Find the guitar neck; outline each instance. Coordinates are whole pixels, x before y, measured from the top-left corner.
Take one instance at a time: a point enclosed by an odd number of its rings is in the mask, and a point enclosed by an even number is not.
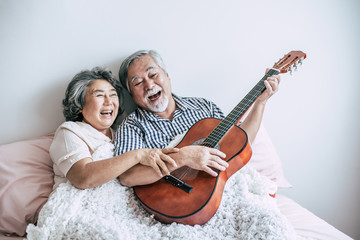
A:
[[[264,76],[252,89],[237,105],[220,123],[209,135],[204,141],[203,145],[211,147],[215,147],[225,135],[229,130],[243,115],[261,94],[266,88],[264,82],[268,77],[279,74],[280,71],[272,67]]]

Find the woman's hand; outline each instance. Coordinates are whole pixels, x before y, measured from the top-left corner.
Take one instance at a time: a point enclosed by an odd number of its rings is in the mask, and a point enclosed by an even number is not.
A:
[[[178,148],[169,148],[167,149],[137,149],[142,152],[139,163],[146,166],[152,167],[155,171],[160,177],[167,175],[171,174],[170,173],[166,165],[167,162],[175,167],[177,167],[176,161],[172,159],[168,154],[180,152]]]

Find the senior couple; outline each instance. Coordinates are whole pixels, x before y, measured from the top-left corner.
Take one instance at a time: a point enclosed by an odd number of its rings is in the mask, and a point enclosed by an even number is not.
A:
[[[171,90],[171,80],[161,57],[156,51],[140,50],[127,57],[122,63],[119,72],[120,83],[114,77],[110,71],[97,67],[91,70],[83,71],[74,76],[67,88],[63,102],[65,121],[57,130],[49,152],[54,163],[55,181],[55,188],[67,179],[76,187],[83,189],[99,186],[118,177],[123,186],[134,186],[152,183],[180,167],[185,166],[204,171],[215,177],[218,170],[223,171],[228,167],[224,153],[216,149],[196,145],[179,148],[167,148],[168,144],[178,135],[187,131],[198,121],[205,118],[224,118],[222,111],[212,102],[202,98],[177,96]],[[280,79],[279,75],[270,77],[264,82],[266,89],[255,102],[248,116],[241,124],[241,128],[245,130],[251,143],[254,140],[260,125],[267,100],[278,90]],[[128,116],[114,132],[111,127],[122,109],[123,99],[121,92],[122,87],[127,90],[137,106],[136,110]],[[114,143],[114,154],[112,158],[94,161],[92,154],[103,145],[110,143]]]

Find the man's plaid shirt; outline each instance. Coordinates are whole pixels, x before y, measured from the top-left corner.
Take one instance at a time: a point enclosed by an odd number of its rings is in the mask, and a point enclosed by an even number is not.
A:
[[[186,97],[181,97],[173,95],[177,107],[172,120],[164,119],[148,111],[138,108],[126,118],[118,128],[115,135],[115,149],[114,154],[117,155],[136,149],[147,148],[164,148],[174,139],[176,135],[181,134],[187,131],[198,121],[205,118],[210,118],[223,119],[224,115],[220,109],[212,102],[202,98]]]

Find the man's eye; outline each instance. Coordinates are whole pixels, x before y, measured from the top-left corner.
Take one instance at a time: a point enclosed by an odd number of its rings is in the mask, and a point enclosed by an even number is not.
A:
[[[157,76],[157,73],[153,73],[155,74],[151,74],[150,77],[151,78],[153,78]]]
[[[136,86],[140,85],[143,81],[141,80],[137,80],[139,81],[134,81],[134,85]]]
[[[101,94],[97,94],[96,97],[103,97],[105,95]]]

